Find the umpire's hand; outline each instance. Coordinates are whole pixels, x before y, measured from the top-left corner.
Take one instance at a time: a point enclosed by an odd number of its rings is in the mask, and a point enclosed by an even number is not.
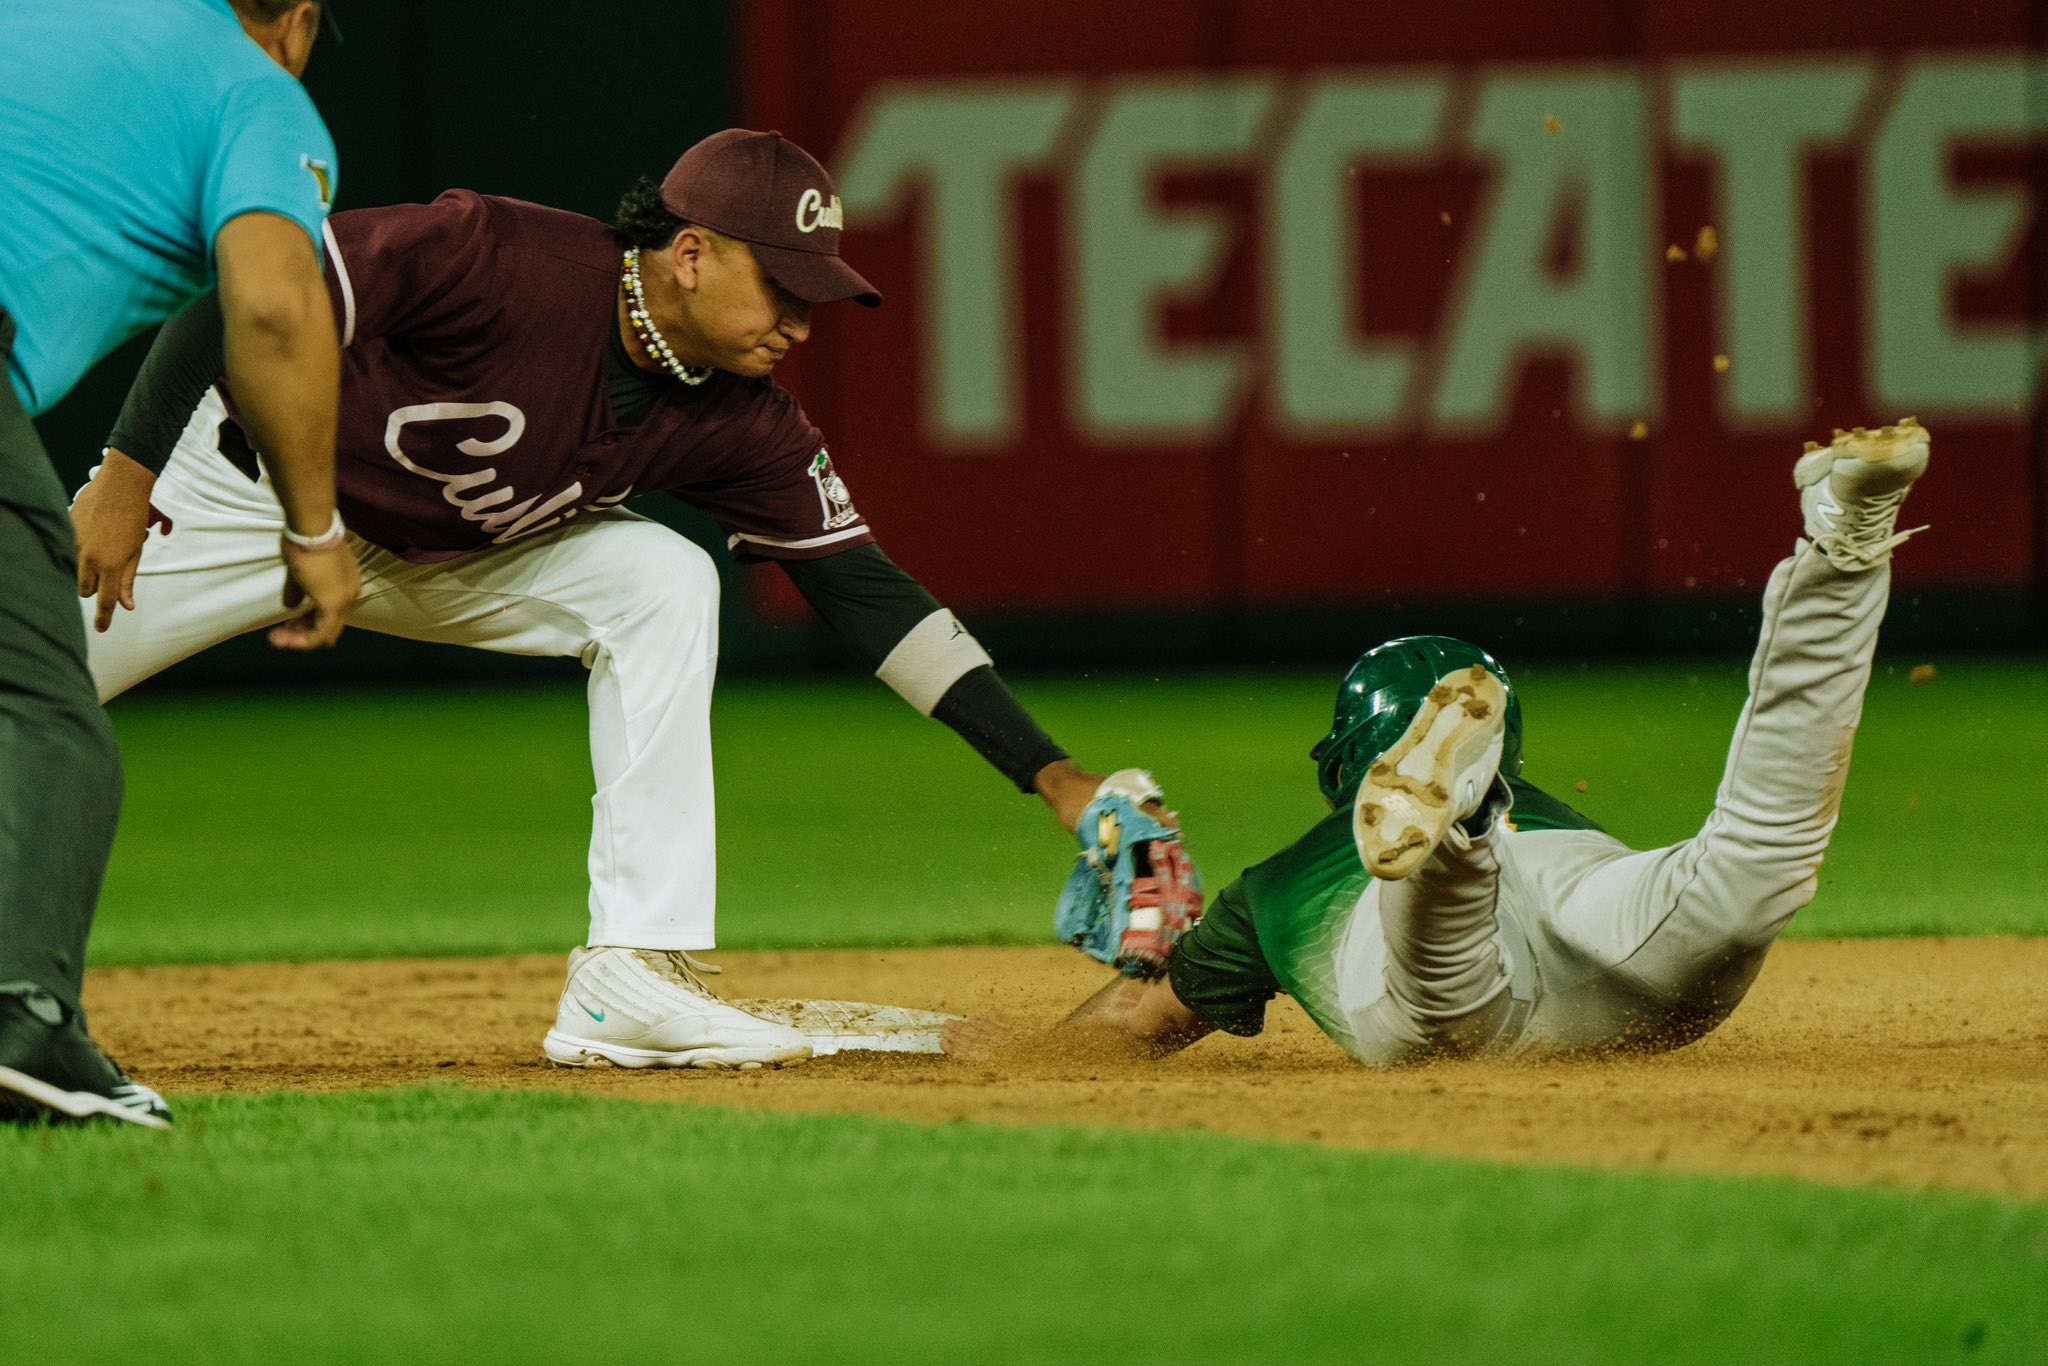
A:
[[[108,630],[117,605],[134,611],[134,586],[140,559],[146,542],[151,512],[150,497],[157,475],[117,450],[107,449],[101,466],[73,502],[71,511],[77,546],[79,596],[98,598],[94,626],[101,634]]]

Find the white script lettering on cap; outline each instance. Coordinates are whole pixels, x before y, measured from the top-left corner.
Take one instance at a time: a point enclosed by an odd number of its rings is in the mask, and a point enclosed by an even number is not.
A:
[[[827,204],[821,191],[814,188],[805,191],[799,201],[796,213],[796,225],[801,232],[810,233],[821,227],[836,229],[843,229],[843,213],[839,197],[834,195]]]

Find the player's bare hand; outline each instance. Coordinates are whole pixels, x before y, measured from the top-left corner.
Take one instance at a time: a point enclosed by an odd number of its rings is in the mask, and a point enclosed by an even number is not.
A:
[[[1059,760],[1042,768],[1034,779],[1034,788],[1069,832],[1074,831],[1083,812],[1095,796],[1105,775],[1080,770],[1071,760]]]
[[[310,548],[284,542],[283,553],[287,576],[282,605],[296,613],[293,618],[272,628],[267,637],[275,648],[294,650],[314,650],[334,645],[362,587],[360,570],[345,539],[330,547]]]
[[[71,508],[78,553],[78,590],[82,598],[98,596],[94,630],[107,632],[117,606],[134,611],[134,585],[151,518],[150,496],[157,475],[120,452],[110,449],[92,480],[80,491]]]
[[[1070,760],[1059,760],[1042,768],[1034,779],[1034,788],[1069,832],[1075,832],[1082,814],[1097,795],[1106,775],[1081,770]],[[1146,801],[1141,805],[1157,819],[1175,829],[1181,828],[1179,813],[1167,810],[1160,801]]]

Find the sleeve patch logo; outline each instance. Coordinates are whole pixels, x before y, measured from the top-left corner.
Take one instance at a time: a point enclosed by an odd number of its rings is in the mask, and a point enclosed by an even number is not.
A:
[[[331,210],[333,197],[331,165],[327,161],[313,158],[309,155],[302,154],[300,160],[301,165],[316,181],[319,200],[324,210]]]
[[[816,487],[821,507],[822,524],[825,530],[838,530],[859,520],[860,515],[852,505],[849,492],[843,480],[836,474],[828,451],[821,449],[810,463],[808,474]]]

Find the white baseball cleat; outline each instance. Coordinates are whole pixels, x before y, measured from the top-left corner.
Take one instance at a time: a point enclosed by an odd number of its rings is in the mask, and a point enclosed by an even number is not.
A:
[[[573,950],[555,1027],[545,1036],[544,1051],[549,1061],[567,1067],[689,1068],[748,1069],[802,1062],[814,1054],[804,1035],[785,1025],[752,1015],[719,999],[703,982],[700,975],[720,970],[683,952],[597,946]]]
[[[1837,430],[1830,445],[1809,442],[1794,470],[1795,483],[1800,491],[1806,538],[1836,566],[1848,572],[1864,572],[1888,561],[1892,550],[1924,527],[1902,532],[1894,531],[1899,510],[1913,482],[1926,470],[1930,454],[1930,434],[1912,417],[1893,425],[1872,429]]]
[[[1480,812],[1494,781],[1502,755],[1507,697],[1501,681],[1481,665],[1448,672],[1432,689],[1401,738],[1370,766],[1353,803],[1353,836],[1365,867],[1376,879],[1399,880],[1413,873],[1445,837],[1453,823]]]

